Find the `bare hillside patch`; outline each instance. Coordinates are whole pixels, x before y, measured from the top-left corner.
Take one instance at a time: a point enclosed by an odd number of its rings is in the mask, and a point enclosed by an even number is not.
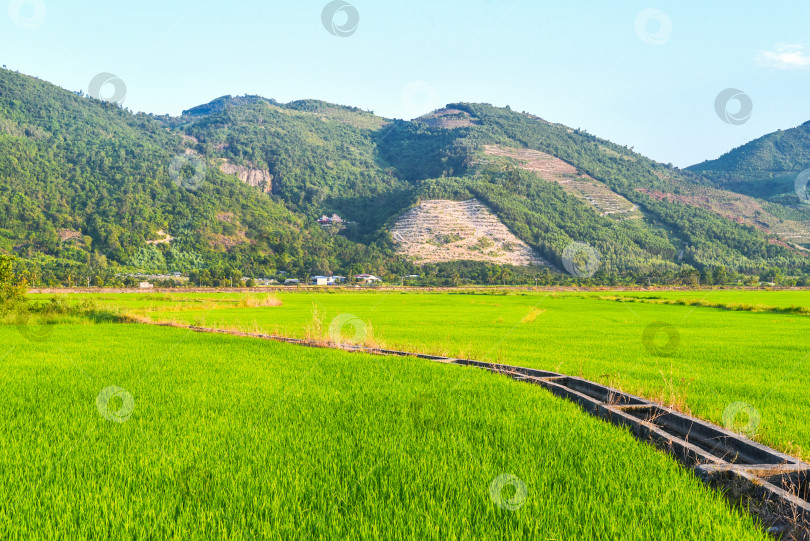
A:
[[[458,109],[448,108],[443,108],[418,118],[417,120],[426,124],[432,127],[436,127],[448,129],[453,129],[465,127],[469,127],[480,124],[480,122],[464,111]]]
[[[583,200],[597,209],[601,214],[621,219],[641,218],[637,206],[622,196],[614,192],[603,183],[579,171],[572,165],[551,155],[533,149],[518,149],[488,144],[485,148],[485,154],[493,156],[505,157],[517,163],[520,168],[534,173],[544,180],[560,184],[566,192]]]
[[[774,235],[783,241],[790,244],[803,244],[810,243],[810,222],[782,219],[775,216],[762,206],[760,201],[750,196],[708,187],[673,182],[673,187],[677,187],[678,193],[673,193],[637,188],[638,191],[660,200],[676,202],[705,209],[715,213],[727,219],[755,227],[766,233]]]
[[[525,266],[530,264],[547,265],[531,248],[509,231],[507,227],[491,212],[475,199],[461,202],[445,200],[426,200],[403,214],[392,229],[392,236],[401,254],[418,263],[432,263],[459,260],[468,260]]]
[[[223,174],[234,175],[241,181],[252,186],[257,187],[268,193],[272,192],[273,184],[273,175],[267,170],[256,169],[230,163],[228,160],[223,160],[219,167]]]

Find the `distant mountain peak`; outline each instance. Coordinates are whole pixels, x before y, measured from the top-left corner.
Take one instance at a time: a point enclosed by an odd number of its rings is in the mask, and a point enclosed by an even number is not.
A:
[[[252,104],[260,102],[267,102],[275,105],[275,100],[269,100],[257,95],[253,95],[235,96],[227,95],[215,99],[207,103],[196,106],[182,112],[182,116],[199,117],[206,116],[218,113],[223,111],[230,107]]]
[[[708,160],[692,166],[686,169],[704,176],[719,187],[758,197],[764,197],[773,201],[788,204],[799,204],[794,192],[793,183],[796,174],[810,166],[810,120],[794,128],[772,132],[731,150],[714,160]]]

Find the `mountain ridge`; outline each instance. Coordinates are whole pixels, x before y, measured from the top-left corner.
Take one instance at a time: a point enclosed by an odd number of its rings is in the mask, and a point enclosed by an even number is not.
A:
[[[707,176],[663,165],[604,139],[531,115],[485,104],[455,103],[411,121],[382,118],[362,109],[309,99],[282,103],[258,96],[224,96],[188,109],[177,117],[135,114],[112,104],[77,95],[40,80],[4,70],[0,74],[0,203],[5,216],[0,226],[0,250],[18,253],[27,272],[61,282],[71,272],[108,280],[126,270],[238,272],[258,276],[284,271],[300,275],[335,272],[452,274],[452,265],[419,265],[400,251],[391,237],[392,226],[404,212],[429,199],[479,200],[540,257],[562,272],[565,248],[573,243],[588,243],[603,256],[594,280],[673,280],[708,275],[721,266],[745,274],[762,274],[776,267],[800,277],[807,271],[806,255],[788,243],[780,242],[778,228],[758,228],[756,223],[737,223],[709,204],[702,208],[685,199],[652,197],[650,193],[693,190],[712,182]],[[551,174],[519,162],[517,151],[532,151],[569,165]],[[338,230],[317,226],[317,217],[337,213],[351,222]],[[633,211],[634,220],[618,220],[609,210],[619,201]],[[85,243],[61,241],[59,230],[79,231]],[[521,276],[549,275],[548,268],[514,269]],[[174,239],[169,243],[146,243],[161,238],[157,231]],[[770,202],[776,215],[790,210]],[[199,186],[186,186],[202,170]],[[493,147],[502,148],[501,157],[486,152]],[[35,209],[29,217],[22,208]]]
[[[734,191],[788,205],[795,205],[800,202],[795,196],[793,182],[797,174],[810,167],[810,121],[795,127],[766,134],[731,150],[714,160],[708,160],[692,166],[686,169],[706,177],[717,187],[726,187]]]

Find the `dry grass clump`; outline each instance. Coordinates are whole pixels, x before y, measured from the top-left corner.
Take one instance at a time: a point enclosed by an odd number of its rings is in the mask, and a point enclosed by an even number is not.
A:
[[[374,336],[374,330],[372,324],[350,314],[340,314],[327,323],[326,315],[319,309],[317,305],[313,304],[311,320],[304,326],[304,334],[303,339],[314,344],[325,346],[358,346],[375,349],[386,348],[385,344]]]
[[[239,303],[239,307],[244,308],[271,307],[275,307],[282,306],[283,302],[275,294],[245,294],[240,297]]]
[[[691,415],[692,413],[688,403],[688,397],[689,391],[692,381],[685,378],[678,378],[674,375],[674,371],[671,366],[669,377],[660,369],[659,372],[663,381],[663,387],[656,392],[651,393],[650,398],[654,401],[662,404],[677,411]]]
[[[319,310],[318,306],[313,303],[312,308],[312,318],[304,327],[304,334],[303,339],[307,341],[316,342],[323,342],[327,334],[325,323],[325,314]]]
[[[545,310],[532,307],[529,311],[526,316],[521,319],[521,323],[530,323],[535,321],[538,315],[540,315],[545,312]]]

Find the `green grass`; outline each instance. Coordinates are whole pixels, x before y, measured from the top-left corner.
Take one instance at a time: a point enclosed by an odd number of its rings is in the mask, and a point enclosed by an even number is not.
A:
[[[12,326],[0,326],[0,539],[83,538],[148,539],[232,538],[311,539],[361,538],[440,539],[767,539],[750,517],[734,509],[666,455],[540,389],[479,370],[408,358],[387,358],[307,348],[247,338],[195,333],[180,329],[120,324],[74,325],[55,325],[43,341],[29,342]],[[454,297],[406,297],[344,296],[351,309],[373,314],[418,301],[420,320],[402,328],[431,332],[429,320],[443,314]],[[284,307],[256,309],[252,316],[307,318],[307,298],[286,296]],[[517,494],[511,487],[491,498],[492,484],[504,474],[518,477],[525,486],[525,497],[516,510],[505,509]],[[500,300],[464,298],[487,304],[473,305],[462,315],[496,317],[508,307]],[[126,390],[104,408],[97,404],[99,393],[112,385]],[[110,414],[129,402],[133,408],[117,418]]]
[[[744,305],[754,307],[768,307],[781,308],[800,307],[810,309],[810,290],[803,289],[783,290],[772,290],[714,289],[703,289],[701,290],[650,291],[621,292],[607,293],[611,295],[633,298],[656,300],[715,303],[734,305]],[[602,296],[606,293],[591,292],[587,295]]]
[[[738,402],[749,404],[759,412],[762,421],[747,435],[805,459],[810,448],[810,426],[806,421],[810,408],[809,384],[810,353],[806,346],[810,317],[788,313],[737,311],[696,306],[598,300],[609,293],[536,293],[517,295],[474,295],[446,293],[366,292],[330,293],[289,293],[280,293],[283,307],[237,308],[239,295],[183,294],[177,297],[111,296],[98,302],[125,302],[130,309],[157,319],[176,320],[216,327],[234,327],[302,337],[312,325],[313,308],[325,317],[325,326],[341,314],[354,314],[373,330],[374,340],[392,348],[450,355],[552,370],[617,386],[623,390],[651,398],[719,424],[742,430],[749,422],[742,415],[729,424],[727,415]],[[810,305],[808,292],[703,291],[690,293],[730,303],[750,302],[767,306]],[[643,339],[646,328],[657,321],[674,328],[680,341],[668,357],[660,354],[667,335],[658,332],[652,346]],[[676,298],[688,292],[652,292],[652,296]]]

